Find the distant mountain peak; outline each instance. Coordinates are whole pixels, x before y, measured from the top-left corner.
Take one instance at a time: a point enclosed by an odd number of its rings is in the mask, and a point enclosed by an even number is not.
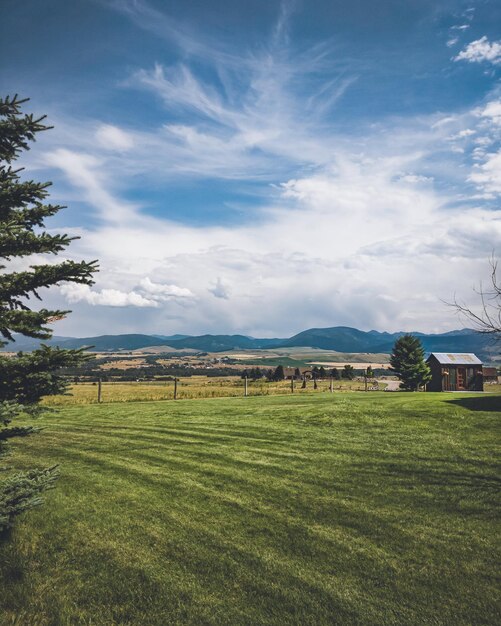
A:
[[[93,346],[92,350],[99,352],[142,349],[155,346],[176,349],[189,349],[207,352],[222,352],[237,349],[248,349],[252,350],[297,347],[307,347],[351,353],[390,353],[394,342],[403,332],[390,333],[374,330],[364,331],[348,326],[335,326],[324,328],[313,328],[305,330],[289,338],[256,338],[239,334],[231,334],[219,335],[205,334],[197,336],[183,335],[151,335],[135,333],[116,335],[100,335],[95,337],[77,338],[55,336],[50,341],[43,341],[16,336],[17,341],[4,347],[3,351],[31,351],[42,343],[67,348],[77,348],[85,346]],[[460,329],[437,334],[412,333],[420,338],[426,351],[449,352],[473,352],[481,356],[495,353],[491,340],[471,329]]]

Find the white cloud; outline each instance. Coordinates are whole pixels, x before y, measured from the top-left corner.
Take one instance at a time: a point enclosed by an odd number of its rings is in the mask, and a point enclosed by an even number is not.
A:
[[[190,107],[195,111],[217,122],[233,126],[237,122],[235,113],[225,106],[218,92],[211,86],[202,84],[192,73],[188,67],[181,65],[177,67],[167,68],[157,64],[151,72],[143,70],[136,73],[135,77],[138,83],[150,88],[159,93],[169,107]]]
[[[476,132],[475,130],[467,128],[460,131],[455,135],[450,139],[456,140],[454,139],[463,139],[471,136],[475,134]]]
[[[472,149],[467,140],[451,148],[450,139],[465,139],[477,133],[490,137],[499,113],[495,102],[480,110],[388,121],[344,132],[326,123],[326,115],[356,77],[342,74],[326,47],[292,56],[279,42],[285,35],[283,24],[275,31],[274,40],[254,54],[243,52],[237,58],[181,29],[139,1],[118,3],[145,27],[173,39],[183,50],[184,64],[139,71],[128,84],[152,91],[166,107],[165,123],[151,129],[127,131],[135,150],[127,150],[120,129],[113,125],[114,151],[95,141],[95,123],[84,139],[76,135],[70,147],[52,149],[45,162],[63,171],[75,194],[92,208],[99,219],[71,248],[73,257],[100,258],[102,291],[79,286],[62,287],[65,297],[95,305],[131,306],[120,332],[242,332],[246,334],[283,336],[306,327],[341,324],[390,330],[444,330],[456,324],[440,301],[478,281],[489,253],[501,243],[498,212],[478,209],[476,202],[493,196],[500,184],[493,148],[477,142],[478,167],[471,170]],[[140,205],[122,201],[130,176],[162,183],[167,187],[165,203],[169,202],[168,183],[183,176],[196,180],[261,182],[259,199],[248,211],[248,219],[235,224],[221,222],[202,228],[164,218],[150,216]],[[201,58],[217,74],[221,83],[207,83],[195,70]],[[63,323],[69,335],[74,323],[82,335],[87,320],[77,312]],[[475,198],[465,198],[461,193],[468,178],[479,188]],[[308,96],[298,94],[297,84],[308,85]]]
[[[133,138],[123,130],[115,126],[106,124],[100,126],[96,132],[95,136],[98,141],[104,148],[113,150],[124,151],[131,149],[134,144]]]
[[[108,221],[122,221],[133,218],[135,211],[135,207],[129,203],[117,200],[106,188],[110,186],[108,180],[104,183],[105,174],[100,171],[102,163],[100,159],[92,155],[80,153],[70,150],[61,148],[45,154],[45,163],[63,171],[74,186],[82,190],[86,199],[97,211],[102,218]]]
[[[406,182],[413,183],[420,183],[431,182],[434,180],[433,177],[429,177],[422,175],[411,174],[407,174],[400,177],[400,180]]]
[[[156,301],[147,299],[135,292],[125,292],[115,289],[103,289],[99,291],[94,291],[87,285],[69,283],[60,287],[60,291],[69,303],[84,302],[94,306],[100,306],[123,307],[127,306],[140,307],[155,307],[159,305]]]
[[[457,121],[457,116],[453,116],[451,115],[443,118],[441,118],[436,121],[432,123],[431,128],[434,129],[439,129],[443,126],[447,125],[452,124]]]
[[[318,165],[331,159],[331,149],[326,143],[317,141],[316,132],[325,133],[325,119],[358,77],[337,62],[332,49],[324,45],[294,54],[286,45],[287,34],[283,24],[275,32],[269,43],[264,43],[258,51],[242,51],[238,58],[212,49],[200,39],[197,46],[186,44],[189,51],[206,63],[213,63],[220,82],[218,88],[200,76],[186,62],[168,66],[157,64],[151,69],[138,70],[128,81],[128,86],[149,90],[162,100],[168,112],[177,116],[182,112],[191,123],[170,123],[163,127],[164,132],[155,141],[155,157],[167,150],[175,172],[223,177],[263,179],[288,170],[292,164],[313,162]],[[144,26],[143,13],[151,9],[140,2],[141,10],[133,14]],[[308,85],[307,95],[301,98],[294,92],[301,83]],[[287,10],[279,19],[286,20]]]
[[[481,62],[489,62],[496,65],[501,63],[501,42],[495,41],[491,43],[485,35],[479,39],[469,43],[454,59],[456,61],[464,60],[468,62],[480,63]]]
[[[475,166],[475,167],[469,179],[476,184],[479,188],[488,193],[493,194],[501,194],[501,150],[496,153],[487,154],[484,164]]]
[[[214,286],[208,289],[208,290],[214,297],[222,299],[229,299],[231,291],[228,285],[219,277],[218,277]]]
[[[100,279],[113,288],[96,292],[77,286],[73,301],[124,306],[134,304],[155,312],[155,317],[148,316],[148,332],[241,332],[258,335],[286,335],[304,327],[341,324],[395,330],[400,329],[443,330],[455,325],[448,317],[440,300],[463,288],[465,280],[475,283],[488,253],[501,242],[501,232],[495,212],[464,208],[446,209],[447,197],[442,196],[425,176],[401,173],[411,162],[420,162],[420,152],[410,156],[408,145],[415,147],[416,137],[412,131],[404,141],[401,130],[387,142],[397,151],[392,155],[336,153],[335,166],[284,182],[280,187],[280,195],[263,213],[264,223],[250,222],[235,226],[214,226],[204,230],[138,214],[131,222],[105,222],[75,243],[75,257],[82,248],[101,260]],[[135,320],[127,330],[144,330],[144,320]],[[213,277],[218,277],[208,289],[207,282]],[[486,179],[476,183],[486,186]]]
[[[151,295],[153,298],[163,300],[173,298],[191,298],[195,296],[189,289],[179,287],[174,284],[155,283],[148,277],[144,277],[139,284],[141,289],[147,294]]]
[[[490,145],[493,141],[492,137],[481,136],[475,138],[474,143],[479,146],[485,146],[483,147]]]
[[[446,42],[447,47],[452,47],[456,44],[457,44],[459,40],[457,37],[454,37],[450,39]]]
[[[495,100],[488,103],[485,107],[480,113],[480,116],[487,118],[493,123],[497,125],[501,126],[501,100]]]

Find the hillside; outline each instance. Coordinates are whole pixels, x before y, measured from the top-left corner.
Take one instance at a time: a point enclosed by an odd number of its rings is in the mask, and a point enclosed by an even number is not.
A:
[[[287,347],[304,346],[348,352],[377,352],[390,353],[395,341],[403,332],[393,333],[383,333],[376,331],[363,332],[357,329],[346,327],[332,327],[334,328],[312,329],[304,331],[285,341],[282,345]],[[478,333],[470,329],[462,329],[439,334],[428,334],[416,332],[411,333],[418,336],[426,352],[474,352],[481,356],[496,354],[496,346],[492,338]]]
[[[339,326],[341,327],[323,328],[317,328],[306,330],[296,335],[285,341],[280,347],[292,347],[299,346],[312,347],[331,350],[335,350],[341,352],[374,352],[374,346],[381,344],[377,331],[364,332],[354,328]]]
[[[205,334],[200,336],[168,335],[164,336],[140,334],[105,335],[94,337],[76,338],[55,336],[52,340],[43,343],[64,348],[78,348],[92,345],[91,351],[104,352],[128,351],[144,348],[165,346],[166,351],[173,349],[192,349],[205,352],[222,352],[236,349],[249,350],[300,347],[305,347],[354,353],[390,353],[396,339],[403,334],[374,331],[363,331],[349,327],[338,326],[329,328],[314,328],[303,331],[289,338],[255,338],[242,335],[217,335]],[[491,337],[477,333],[470,329],[462,329],[439,334],[412,333],[419,336],[426,351],[453,352],[474,352],[484,359],[499,354],[499,349]],[[25,338],[19,340],[4,347],[3,351],[31,351],[40,345],[40,340]]]
[[[51,340],[45,341],[24,337],[8,344],[1,350],[6,351],[30,351],[36,349],[42,343],[51,346],[58,346],[62,348],[72,349],[92,346],[91,350],[97,352],[106,351],[132,350],[146,347],[162,345],[169,346],[169,341],[167,337],[162,339],[157,336],[141,334],[121,334],[119,335],[105,335],[92,337],[76,338],[55,336]]]

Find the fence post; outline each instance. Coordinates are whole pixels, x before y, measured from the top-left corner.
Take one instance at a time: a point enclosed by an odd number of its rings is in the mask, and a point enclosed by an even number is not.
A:
[[[98,403],[101,403],[102,401],[102,380],[100,377],[98,380]]]
[[[292,375],[291,378],[291,393],[294,393],[294,375]]]
[[[365,391],[366,393],[368,390],[368,386],[367,373],[365,370],[364,375]]]
[[[302,389],[306,389],[306,374],[303,374],[303,378]]]
[[[174,379],[174,400],[178,399],[177,398],[177,384],[178,380],[176,376]]]
[[[333,393],[333,377],[331,377],[330,380],[330,393]]]
[[[244,397],[247,397],[248,395],[248,379],[246,375],[244,378]]]

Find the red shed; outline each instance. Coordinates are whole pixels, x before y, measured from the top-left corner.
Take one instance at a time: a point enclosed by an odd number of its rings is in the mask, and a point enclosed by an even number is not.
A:
[[[426,386],[427,391],[483,391],[483,384],[482,363],[478,357],[471,353],[431,353],[427,360],[429,366],[432,374],[432,380]]]

